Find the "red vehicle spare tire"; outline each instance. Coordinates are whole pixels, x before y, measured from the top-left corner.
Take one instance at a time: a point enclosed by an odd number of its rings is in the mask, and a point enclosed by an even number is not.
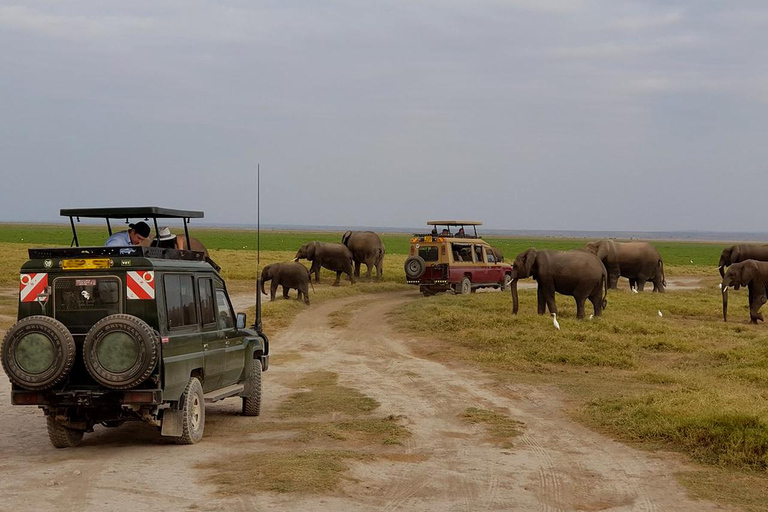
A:
[[[76,347],[73,336],[62,323],[51,317],[36,315],[22,319],[9,329],[3,340],[0,357],[4,371],[11,381],[23,388],[30,390],[43,390],[51,388],[62,381],[69,375],[76,357]]]
[[[87,334],[83,346],[83,356],[86,367],[91,376],[99,383],[111,389],[125,389],[137,386],[148,378],[156,367],[160,354],[159,340],[157,334],[147,323],[135,316],[123,314],[115,314],[106,317],[94,324]]]

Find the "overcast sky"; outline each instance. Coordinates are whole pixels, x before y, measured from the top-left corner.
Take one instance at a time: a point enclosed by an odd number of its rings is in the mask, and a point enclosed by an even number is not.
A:
[[[0,221],[57,221],[62,207],[153,205],[205,210],[207,222],[223,223],[255,222],[255,165],[262,168],[262,222],[269,224],[419,226],[433,218],[470,218],[497,229],[766,231],[768,178],[768,5],[765,1],[451,0],[386,2],[336,1],[48,1],[0,2]]]

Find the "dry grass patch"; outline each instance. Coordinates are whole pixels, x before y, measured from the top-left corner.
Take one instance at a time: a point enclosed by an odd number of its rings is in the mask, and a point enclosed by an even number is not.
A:
[[[309,389],[291,395],[278,408],[279,415],[284,418],[295,417],[312,417],[336,413],[355,416],[369,413],[380,406],[378,402],[355,389],[338,385],[338,374],[331,372],[319,371],[310,374],[297,381],[294,386]]]
[[[764,474],[757,474],[750,472],[728,471],[720,469],[709,469],[709,470],[680,473],[676,476],[695,498],[711,500],[723,504],[730,504],[735,505],[746,512],[768,512],[768,477]]]
[[[218,493],[223,495],[256,494],[261,491],[269,491],[281,493],[329,493],[336,488],[349,468],[348,461],[369,461],[375,458],[371,455],[347,451],[320,450],[296,452],[264,452],[235,456],[224,460],[198,464],[199,468],[206,470],[208,474],[206,480],[217,485]]]
[[[521,434],[521,430],[524,425],[523,423],[512,419],[501,413],[485,409],[481,409],[472,407],[467,409],[460,417],[465,421],[472,424],[480,424],[484,426],[490,435],[493,442],[505,448],[512,447],[511,439]]]

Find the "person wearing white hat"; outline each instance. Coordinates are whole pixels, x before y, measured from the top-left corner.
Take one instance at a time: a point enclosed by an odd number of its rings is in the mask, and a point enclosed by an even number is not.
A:
[[[166,226],[164,226],[159,228],[157,235],[158,235],[156,240],[153,240],[153,245],[163,248],[177,248],[177,236],[171,233],[169,228]]]

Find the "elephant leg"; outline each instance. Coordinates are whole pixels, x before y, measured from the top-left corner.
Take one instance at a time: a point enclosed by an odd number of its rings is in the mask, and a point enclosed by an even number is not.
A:
[[[665,292],[665,288],[664,286],[662,277],[660,275],[656,275],[652,281],[654,286],[653,290],[654,292],[663,293]]]
[[[287,300],[289,297],[289,292],[290,288],[288,286],[284,285],[283,286],[283,298]]]
[[[315,276],[315,282],[319,284],[319,280],[320,270],[321,266],[313,261],[309,272],[310,274],[310,280],[313,273]]]
[[[594,312],[594,316],[597,317],[601,316],[602,310],[602,292],[598,290],[598,293],[594,294],[589,297],[590,302],[592,303]]]
[[[556,304],[555,299],[554,290],[550,292],[545,292],[546,305],[549,310],[550,314],[556,314],[558,313]],[[583,303],[582,305],[582,313],[583,311]]]
[[[277,289],[279,285],[278,285],[277,281],[273,280],[270,287],[270,300],[274,302],[277,290]]]
[[[636,289],[639,293],[644,291],[645,284],[648,280],[647,276],[639,275],[636,278]]]
[[[628,278],[630,287],[630,289],[637,288],[637,280],[633,278]]]
[[[307,306],[311,303],[310,302],[308,291],[308,285],[304,285],[300,288],[300,292],[303,294],[304,298],[304,302]]]
[[[372,271],[373,263],[369,260],[366,264],[367,269],[365,277],[368,280],[370,280]],[[358,276],[359,278],[359,273]]]
[[[381,262],[380,262],[376,264],[377,276],[377,281],[381,281],[383,276],[383,272],[382,268],[383,266]]]
[[[617,289],[618,285],[618,281],[620,276],[620,270],[617,268],[608,269],[609,279],[609,289]]]
[[[356,281],[354,277],[354,275],[352,271],[352,269],[350,266],[349,270],[345,271],[349,278],[351,283],[352,284],[354,285]]]
[[[749,289],[750,307],[750,317],[751,323],[756,324],[760,321],[764,321],[764,317],[759,311],[763,305],[767,301],[765,294],[759,294],[754,292],[751,285]]]
[[[332,286],[339,286],[340,282],[340,276],[342,272],[341,271],[337,271],[336,274],[336,279]]]
[[[538,309],[537,311],[539,315],[544,315],[546,311],[546,301],[545,292],[542,285],[538,285],[537,290]]]
[[[354,264],[354,273],[355,277],[360,277],[360,273],[362,262],[358,261],[355,261]]]
[[[583,319],[584,317],[585,305],[586,297],[582,297],[580,296],[578,297],[574,296],[575,302],[576,302],[577,312],[577,319]]]

